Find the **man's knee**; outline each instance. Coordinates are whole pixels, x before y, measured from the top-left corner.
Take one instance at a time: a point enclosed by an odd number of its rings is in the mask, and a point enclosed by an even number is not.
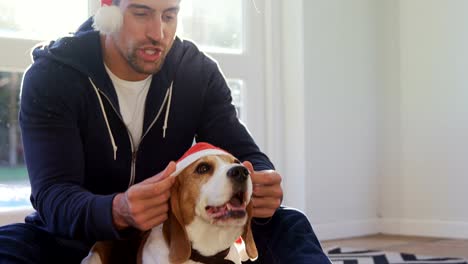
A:
[[[264,257],[271,258],[270,263],[315,263],[319,264],[326,263],[330,263],[328,259],[323,252],[319,242],[306,215],[297,209],[285,207],[280,207],[270,219],[254,219],[252,227],[254,232],[255,241],[258,242]]]
[[[0,227],[0,257],[1,263],[14,263],[18,264],[35,263],[80,263],[74,256],[75,250],[66,248],[61,245],[53,235],[31,224],[19,223]],[[65,258],[65,262],[61,261]]]
[[[41,230],[35,230],[35,228],[28,224],[14,224],[0,227],[0,259],[6,263],[33,263],[34,259],[41,259],[37,255],[42,253],[38,247],[39,243],[44,243],[47,236],[43,236]]]

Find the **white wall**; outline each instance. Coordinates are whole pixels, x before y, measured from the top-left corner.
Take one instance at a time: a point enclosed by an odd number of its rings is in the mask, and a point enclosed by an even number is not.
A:
[[[282,139],[284,154],[281,161],[285,181],[286,203],[303,209],[313,224],[321,240],[382,232],[394,234],[468,238],[468,207],[465,197],[468,179],[468,0],[306,0],[291,0],[289,9],[282,7],[282,43],[290,41],[283,49],[281,79],[284,117]],[[303,87],[291,87],[290,82],[300,86],[302,77]],[[302,37],[297,35],[298,28],[304,32]],[[296,59],[302,51],[303,60]],[[303,38],[303,44],[293,43]],[[296,118],[303,118],[303,124],[299,123]],[[303,169],[305,174],[297,175]]]
[[[466,191],[468,184],[468,18],[468,1],[460,0],[413,0],[399,2],[399,44],[399,86],[385,88],[398,90],[399,98],[395,96],[387,102],[400,116],[400,123],[390,129],[399,137],[386,142],[399,145],[397,169],[383,171],[382,180],[389,184],[383,185],[381,213],[384,221],[383,231],[395,233],[468,238],[468,203],[466,203]],[[387,90],[388,94],[395,93]],[[387,149],[393,148],[387,145]]]
[[[306,157],[307,171],[307,212],[321,237],[348,236],[376,232],[377,216],[377,171],[376,159],[377,143],[377,115],[376,102],[378,58],[377,53],[377,2],[373,0],[317,0],[304,2],[305,66],[306,77],[305,88]]]
[[[285,204],[300,208],[307,214],[320,238],[325,239],[374,233],[378,232],[377,205],[377,108],[378,62],[377,37],[378,3],[374,0],[290,0],[279,3],[281,26],[274,26],[275,20],[271,21],[274,28],[279,28],[281,48],[281,60],[272,60],[274,64],[281,64],[280,74],[281,78],[273,74],[266,74],[266,79],[272,78],[281,82],[281,89],[277,88],[276,82],[270,83],[277,95],[272,98],[281,103],[280,108],[285,115],[269,121],[275,124],[279,122],[283,126],[271,125],[271,127],[282,127],[282,132],[276,133],[276,137],[281,136],[281,146],[272,156],[277,157],[281,164],[280,171],[284,175]]]

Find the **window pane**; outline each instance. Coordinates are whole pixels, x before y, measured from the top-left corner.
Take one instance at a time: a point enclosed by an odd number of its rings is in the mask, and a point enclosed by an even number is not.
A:
[[[65,1],[61,0],[0,0],[0,36],[6,37],[32,39],[42,40],[47,39],[53,39],[76,30],[81,23],[85,21],[88,15],[88,1],[78,0],[69,0]]]
[[[9,210],[20,207],[30,207],[29,196],[30,190],[27,173],[24,163],[22,145],[18,123],[19,95],[22,73],[12,73],[0,72],[0,211]]]
[[[181,3],[180,21],[178,34],[184,38],[191,39],[195,41],[203,49],[208,51],[224,53],[240,53],[243,48],[242,41],[243,43],[243,0],[183,0]]]
[[[243,95],[243,82],[242,80],[232,79],[228,79],[227,82],[231,90],[232,100],[233,98],[233,104],[235,105],[237,112],[239,118],[242,119],[243,115]]]

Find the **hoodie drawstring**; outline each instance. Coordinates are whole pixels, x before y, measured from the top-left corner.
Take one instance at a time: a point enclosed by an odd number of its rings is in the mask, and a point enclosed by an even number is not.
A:
[[[167,104],[165,117],[163,129],[163,138],[166,138],[166,130],[168,127],[168,121],[171,104],[172,98],[173,83],[172,81],[170,87],[166,93],[166,96],[165,101],[168,95],[169,96]]]
[[[117,150],[118,148],[115,142],[106,113],[104,107],[99,91],[94,83],[90,77],[89,79],[97,95],[98,100],[101,108],[102,113],[106,123],[109,135],[112,145],[114,153],[114,161],[116,160],[117,154]]]

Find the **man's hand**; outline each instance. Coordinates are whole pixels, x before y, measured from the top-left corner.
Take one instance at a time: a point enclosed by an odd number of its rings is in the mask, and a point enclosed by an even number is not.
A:
[[[253,185],[253,195],[252,199],[253,205],[253,216],[260,218],[267,218],[273,216],[276,210],[281,204],[283,196],[283,191],[281,185],[282,178],[277,172],[273,170],[259,171],[254,171],[253,167],[251,163],[247,161],[243,162],[243,164],[250,172]]]
[[[174,182],[176,177],[169,177],[175,170],[176,166],[174,162],[170,162],[165,170],[152,177],[132,186],[124,193],[120,193],[116,195],[113,201],[112,213],[115,226],[120,230],[129,227],[133,227],[145,231],[164,222],[168,217],[169,204],[168,201],[170,197],[170,189]]]

